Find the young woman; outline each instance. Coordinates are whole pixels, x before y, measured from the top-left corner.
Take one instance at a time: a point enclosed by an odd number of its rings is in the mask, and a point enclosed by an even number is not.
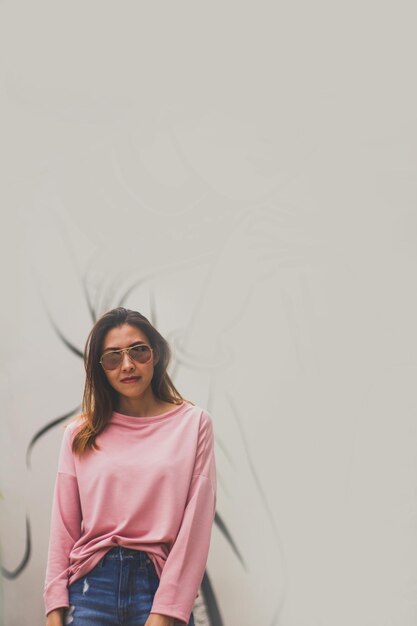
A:
[[[183,398],[175,388],[167,372],[171,353],[168,343],[142,314],[120,307],[104,314],[94,325],[87,339],[84,355],[86,377],[81,415],[69,423],[63,433],[53,498],[47,568],[43,595],[48,626],[185,626],[194,626],[193,607],[206,567],[216,503],[216,475],[212,418],[208,412]]]

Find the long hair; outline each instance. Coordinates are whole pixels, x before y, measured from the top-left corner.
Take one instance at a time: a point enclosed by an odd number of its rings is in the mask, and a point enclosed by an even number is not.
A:
[[[108,311],[97,320],[89,334],[86,342],[83,357],[86,376],[82,404],[82,412],[81,416],[84,420],[82,427],[75,435],[72,446],[73,451],[81,455],[92,448],[99,449],[98,445],[95,441],[96,437],[104,430],[117,406],[118,393],[110,384],[99,361],[102,355],[104,338],[109,330],[124,324],[135,326],[145,334],[155,355],[156,364],[151,384],[154,395],[161,400],[178,404],[187,399],[183,397],[175,387],[167,371],[171,356],[171,350],[169,344],[150,322],[141,313],[122,307],[118,307]]]

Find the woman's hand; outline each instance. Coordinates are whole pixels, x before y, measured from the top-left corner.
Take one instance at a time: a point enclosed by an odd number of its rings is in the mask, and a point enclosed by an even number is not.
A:
[[[166,615],[154,613],[150,613],[148,618],[145,623],[145,626],[175,626],[175,618]]]

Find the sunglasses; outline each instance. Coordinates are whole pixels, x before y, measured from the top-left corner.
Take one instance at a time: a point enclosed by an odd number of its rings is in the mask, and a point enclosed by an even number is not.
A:
[[[149,362],[152,356],[153,350],[151,347],[146,344],[139,344],[123,349],[111,351],[104,353],[99,361],[105,370],[113,370],[119,367],[122,362],[125,351],[132,360],[142,364]]]

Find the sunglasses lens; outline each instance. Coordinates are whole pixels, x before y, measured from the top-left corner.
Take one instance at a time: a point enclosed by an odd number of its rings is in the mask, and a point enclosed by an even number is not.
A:
[[[120,353],[111,353],[111,352],[102,356],[102,357],[101,361],[104,368],[104,369],[109,370],[115,369],[120,365],[122,358]]]
[[[129,352],[131,357],[136,361],[140,363],[145,363],[149,361],[151,357],[151,351],[149,347],[145,345],[139,345],[131,348]]]

